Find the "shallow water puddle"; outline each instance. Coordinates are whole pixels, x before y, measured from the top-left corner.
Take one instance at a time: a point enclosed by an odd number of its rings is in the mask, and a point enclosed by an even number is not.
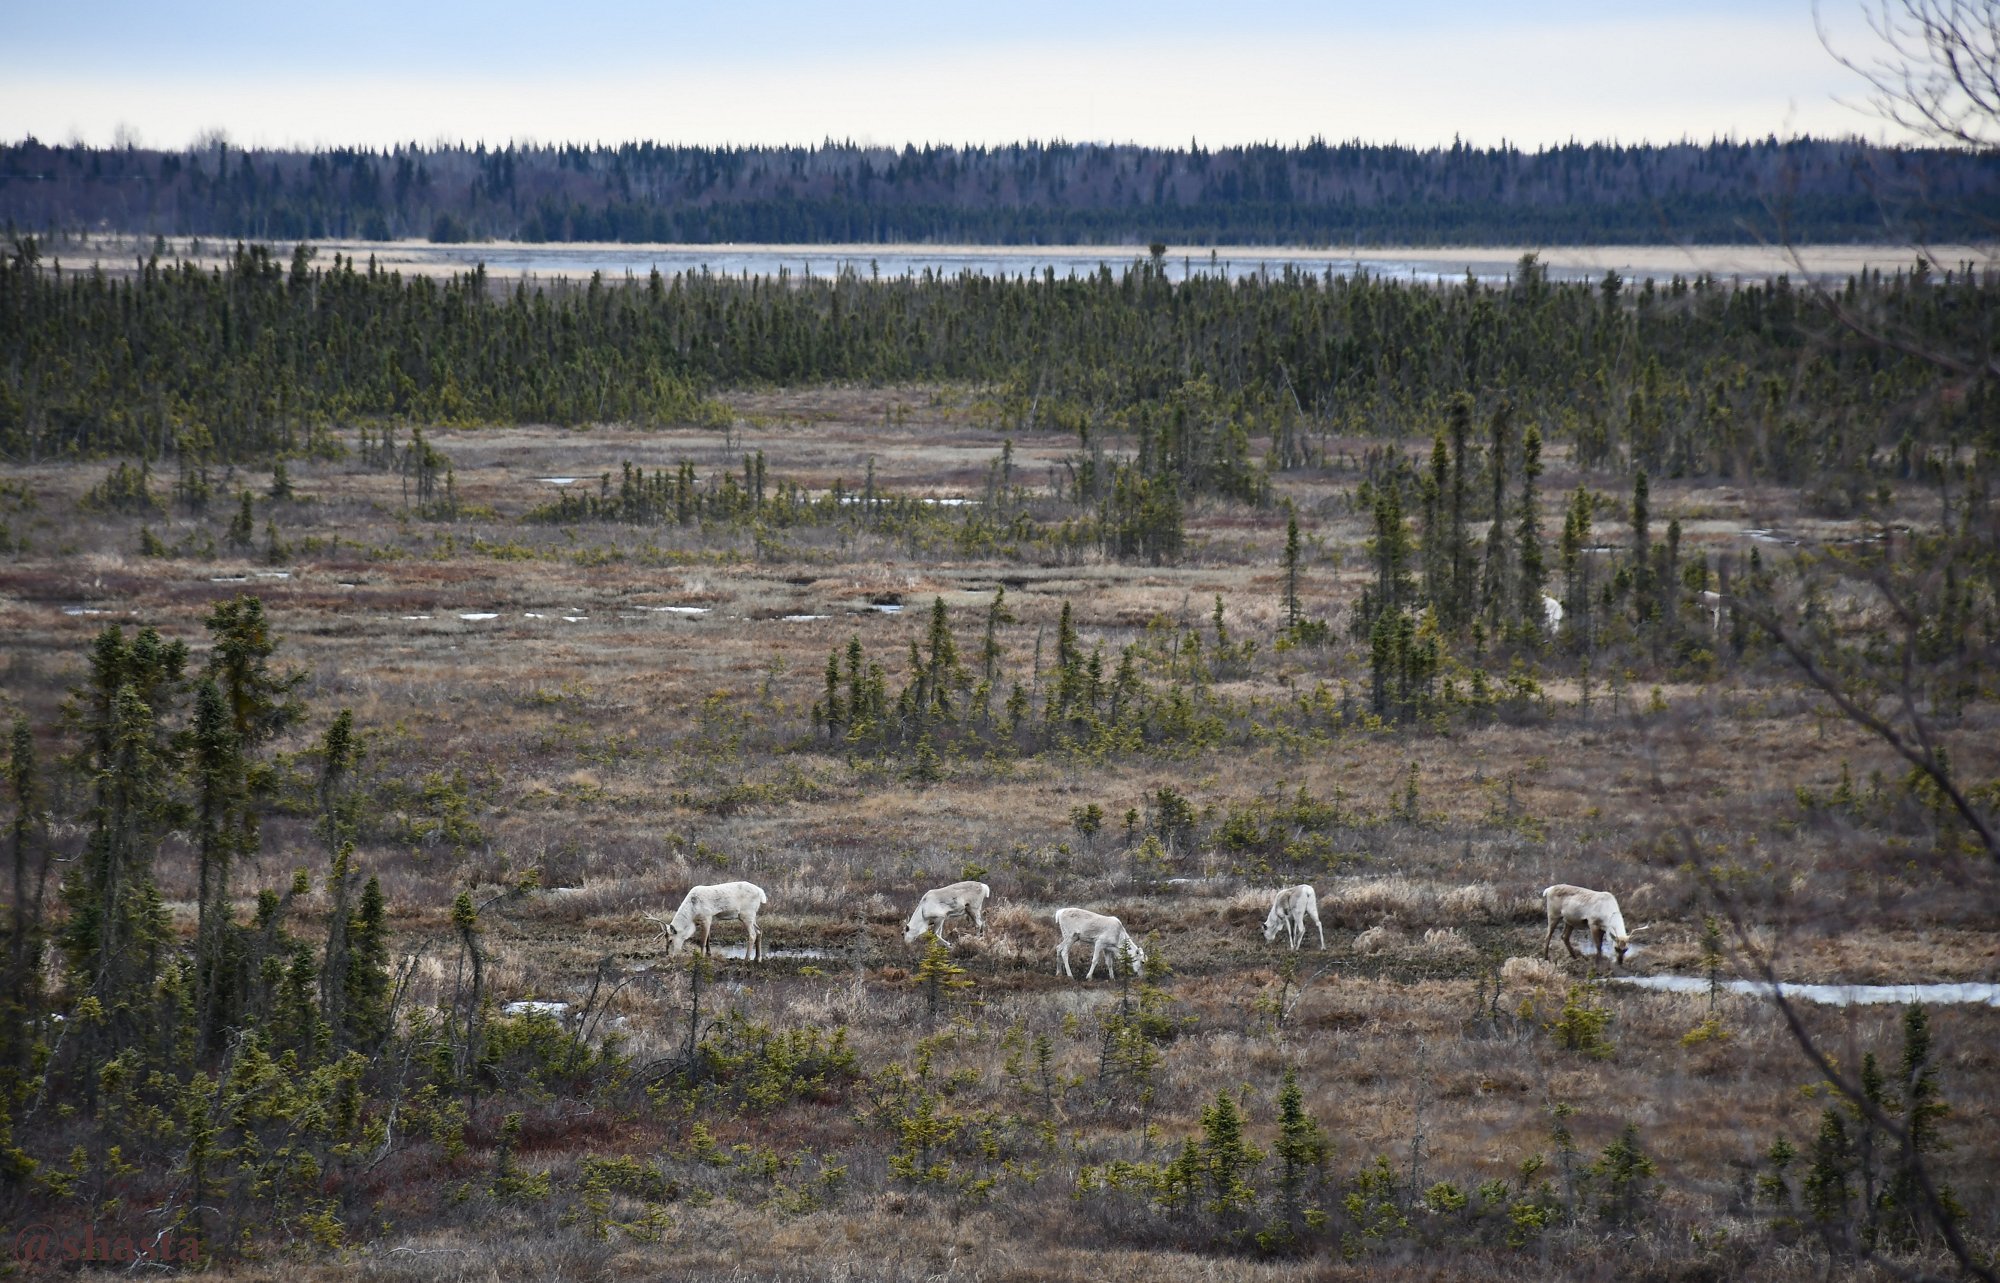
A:
[[[1787,998],[1838,1006],[1886,1004],[1976,1004],[2000,1007],[2000,984],[1989,982],[1954,982],[1893,985],[1845,984],[1811,984],[1780,982],[1776,990]],[[1615,981],[1651,990],[1678,993],[1707,993],[1711,982],[1706,977],[1682,975],[1612,976]],[[1767,997],[1773,995],[1770,981],[1733,979],[1718,982],[1723,990],[1740,995]]]
[[[569,1002],[541,1000],[522,1000],[506,1003],[502,1009],[502,1015],[510,1017],[546,1016],[568,1027],[585,1015]],[[600,1023],[606,1033],[627,1030],[630,1026],[629,1017],[618,1016],[604,1022],[601,1012],[594,1023]]]
[[[432,616],[427,614],[417,614],[413,615],[405,615],[400,618],[405,621],[426,621],[432,619]]]
[[[786,948],[768,947],[763,950],[763,959],[795,958],[804,959],[826,959],[834,956],[830,950],[815,948]],[[729,945],[711,945],[712,954],[735,960],[745,960],[747,946],[741,944]]]
[[[674,605],[660,606],[643,605],[636,608],[642,611],[656,613],[665,613],[686,616],[700,616],[711,612],[712,608]]]
[[[588,617],[581,615],[565,615],[561,617],[565,622],[574,623],[587,621]]]
[[[560,486],[569,486],[577,483],[580,478],[572,477],[552,477],[535,478],[538,482]]]
[[[249,576],[245,575],[237,575],[233,576],[212,576],[209,581],[213,583],[239,583],[248,582]]]
[[[950,507],[977,506],[983,501],[976,498],[955,496],[937,497],[914,496],[916,502],[927,506]],[[847,493],[842,495],[839,501],[842,506],[866,504],[870,500],[866,494]],[[875,496],[874,501],[885,505],[902,499],[907,496],[883,491]]]
[[[571,1004],[559,1001],[522,1000],[509,1002],[502,1008],[502,1014],[511,1017],[542,1015],[561,1020],[567,1019],[571,1010]]]
[[[824,614],[794,614],[781,617],[783,622],[809,622],[827,619],[831,616]]]
[[[871,603],[869,608],[884,614],[901,614],[904,608],[901,604],[887,603]]]
[[[98,616],[112,614],[111,610],[103,608],[79,607],[70,607],[62,609],[65,616]]]
[[[476,622],[490,621],[498,618],[498,613],[476,612],[464,612],[459,614],[458,618],[465,621]]]

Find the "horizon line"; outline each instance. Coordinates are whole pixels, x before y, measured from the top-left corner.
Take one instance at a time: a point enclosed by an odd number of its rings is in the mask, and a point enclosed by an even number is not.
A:
[[[1850,145],[1885,151],[1957,153],[2000,158],[2000,151],[1938,141],[1871,139],[1862,134],[1824,135],[1810,132],[1782,135],[1772,131],[1755,137],[1721,134],[1702,140],[1686,135],[1670,141],[1575,138],[1555,143],[1524,144],[1503,139],[1491,144],[1469,143],[1456,134],[1451,144],[1372,140],[1356,136],[1335,141],[1320,133],[1288,142],[1273,139],[1208,143],[1192,138],[1183,145],[1110,140],[1024,137],[1005,142],[877,141],[827,135],[817,142],[728,142],[707,144],[649,137],[543,140],[530,135],[502,140],[453,138],[413,139],[387,144],[300,142],[240,144],[225,129],[212,126],[179,145],[134,142],[46,141],[29,132],[14,140],[0,140],[0,150],[36,147],[65,151],[189,153],[221,147],[247,153],[349,153],[557,151],[572,149],[610,151],[636,146],[711,152],[890,152],[969,151],[1002,152],[1014,149],[1088,149],[1192,155],[1235,151],[1363,148],[1414,152],[1536,155],[1573,149],[1651,149],[1788,146],[1801,144]]]

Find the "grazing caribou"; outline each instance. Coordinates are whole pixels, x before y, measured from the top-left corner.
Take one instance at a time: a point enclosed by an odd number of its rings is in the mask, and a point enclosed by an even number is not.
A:
[[[689,889],[666,928],[669,939],[669,956],[678,956],[694,935],[697,921],[700,925],[702,953],[709,954],[711,927],[715,921],[741,920],[747,931],[746,957],[761,960],[761,937],[756,924],[759,910],[769,899],[763,889],[745,880],[714,885],[698,885]]]
[[[944,923],[951,918],[969,919],[980,933],[984,933],[983,908],[991,893],[989,885],[976,881],[962,881],[925,892],[905,925],[904,938],[906,944],[914,944],[927,932],[934,934],[939,941],[950,947],[943,934]]]
[[[1267,942],[1275,940],[1281,931],[1286,934],[1292,949],[1296,950],[1301,946],[1305,922],[1308,917],[1319,934],[1320,948],[1325,949],[1324,934],[1317,911],[1315,889],[1306,883],[1282,888],[1274,896],[1264,927],[1264,936]]]
[[[1614,968],[1624,962],[1631,934],[1626,927],[1616,898],[1608,892],[1592,890],[1568,884],[1554,884],[1543,891],[1547,917],[1544,956],[1546,960],[1558,926],[1562,929],[1563,942],[1571,957],[1582,957],[1571,941],[1571,934],[1578,926],[1589,926],[1593,958],[1602,956],[1604,942],[1608,936],[1615,948]]]
[[[1075,907],[1066,907],[1056,911],[1055,920],[1061,935],[1059,950],[1060,973],[1074,978],[1069,955],[1072,942],[1080,938],[1092,943],[1092,958],[1085,979],[1092,979],[1099,961],[1108,955],[1109,974],[1115,978],[1118,954],[1129,950],[1129,965],[1135,974],[1144,966],[1145,955],[1138,943],[1132,938],[1118,918]]]

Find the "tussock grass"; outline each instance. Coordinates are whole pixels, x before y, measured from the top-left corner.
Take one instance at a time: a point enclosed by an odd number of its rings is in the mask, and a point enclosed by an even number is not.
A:
[[[888,1132],[857,1123],[876,1087],[763,1115],[705,1114],[722,1144],[827,1156],[850,1171],[831,1205],[787,1211],[775,1185],[689,1156],[690,1117],[644,1099],[536,1101],[536,1154],[563,1191],[544,1206],[503,1205],[477,1188],[506,1102],[479,1105],[472,1153],[455,1167],[420,1154],[383,1181],[397,1227],[338,1265],[286,1264],[288,1278],[614,1277],[1299,1280],[1465,1276],[1818,1277],[1825,1259],[1775,1251],[1742,1260],[1691,1246],[1693,1230],[1763,1244],[1735,1189],[1778,1134],[1809,1141],[1822,1104],[1770,1004],[1723,995],[1713,1009],[1728,1037],[1682,1045],[1709,998],[1601,988],[1616,1055],[1591,1060],[1558,1049],[1546,1028],[1589,964],[1542,960],[1541,887],[1558,880],[1614,890],[1639,935],[1631,969],[1694,972],[1707,898],[1673,838],[1678,823],[1725,856],[1751,940],[1799,980],[1993,979],[2000,922],[1959,877],[1883,877],[1913,857],[1839,817],[1800,820],[1793,789],[1901,769],[1778,677],[1751,671],[1717,688],[1662,682],[1682,721],[1612,713],[1600,672],[1586,716],[1569,669],[1550,673],[1550,720],[1229,746],[1149,757],[952,758],[939,784],[807,735],[829,650],[856,636],[897,682],[935,594],[943,596],[968,665],[995,585],[1018,619],[998,636],[1011,674],[1049,663],[1065,598],[1086,647],[1141,641],[1155,619],[1204,628],[1217,592],[1236,635],[1260,642],[1256,669],[1210,688],[1229,699],[1279,701],[1360,678],[1344,650],[1272,652],[1283,522],[1221,505],[1193,514],[1194,549],[1178,567],[963,562],[883,534],[783,533],[776,548],[724,530],[521,526],[511,520],[549,494],[526,478],[693,460],[705,474],[761,447],[786,478],[854,485],[869,454],[885,487],[975,494],[1003,435],[943,406],[901,426],[883,420],[896,389],[745,393],[737,432],[440,431],[463,489],[501,515],[458,525],[401,520],[398,481],[348,463],[296,461],[293,482],[316,501],[278,514],[287,540],[341,539],[295,561],[292,580],[258,582],[288,661],[305,667],[316,716],[349,706],[367,735],[372,808],[359,859],[389,895],[399,960],[418,950],[409,1002],[448,1003],[459,971],[446,913],[459,889],[492,900],[533,868],[543,889],[493,903],[480,920],[492,997],[582,1002],[603,963],[624,1048],[643,1066],[680,1048],[690,984],[645,913],[669,914],[689,884],[747,877],[767,887],[767,947],[826,954],[716,963],[701,1018],[845,1029],[867,1079],[909,1066],[917,1038],[940,1038],[931,1081],[970,1074],[943,1099],[955,1114],[1055,1127],[1056,1144],[1009,1139],[1021,1178],[985,1201],[890,1178]],[[1424,1174],[1468,1190],[1550,1152],[1549,1106],[1564,1102],[1586,1162],[1632,1120],[1668,1176],[1652,1229],[1616,1243],[1591,1223],[1528,1254],[1493,1245],[1292,1260],[1182,1251],[1140,1212],[1093,1212],[1071,1194],[1081,1165],[1169,1158],[1220,1090],[1239,1094],[1253,1143],[1272,1148],[1277,1080],[1288,1065],[1334,1143],[1336,1183],[1381,1154],[1405,1169],[1421,1108]],[[64,515],[99,469],[1,468],[45,495],[33,555],[0,560],[0,707],[50,725],[91,635],[111,619],[199,639],[201,614],[236,586],[208,582],[255,559],[140,559],[135,520]],[[1151,1097],[1099,1076],[1106,1018],[1136,986],[1058,977],[1053,910],[1069,903],[1118,914],[1172,970]],[[1955,1113],[1945,1173],[1991,1223],[1991,1157],[2000,1151],[2000,1016],[1940,1008],[1933,1025]],[[1148,797],[1165,784],[1189,796],[1209,832],[1230,809],[1304,790],[1340,805],[1322,846],[1240,857],[1207,840],[1155,867],[1139,860]],[[591,1240],[574,1221],[581,1157],[617,1152],[657,1159],[681,1186],[664,1244]],[[984,936],[950,926],[971,991],[933,1018],[900,929],[918,894],[971,870],[995,888]],[[1332,551],[1309,567],[1307,610],[1339,623],[1366,573],[1350,472],[1279,478]],[[1289,953],[1260,934],[1272,890],[1295,880],[1316,886],[1329,948],[1308,935],[1280,1022],[1270,1012]],[[327,858],[303,815],[275,814],[260,863],[238,870],[239,911]],[[1803,1012],[1833,1046],[1893,1048],[1895,1011]],[[1049,1040],[1054,1104],[1008,1078],[1008,1030]],[[166,844],[159,881],[184,932],[196,879],[185,842]],[[1018,439],[1017,469],[1038,479],[1075,448],[1073,436]],[[460,794],[475,834],[417,837],[442,812],[431,782]],[[298,902],[301,937],[318,938],[329,902],[319,887]],[[1089,839],[1071,827],[1071,808],[1096,803],[1106,823]],[[1396,811],[1410,760],[1421,768],[1415,819]],[[163,538],[216,526],[214,514],[159,523]],[[699,618],[636,610],[665,603],[708,606]],[[64,617],[81,600],[136,615]],[[526,560],[479,552],[473,540],[528,549]],[[66,857],[83,839],[73,825],[52,835]],[[1992,753],[1954,766],[1991,779]],[[501,611],[490,625],[457,620],[468,609]],[[1684,501],[1662,481],[1655,512]],[[1557,460],[1547,490],[1577,481]],[[894,593],[901,615],[862,608]],[[1728,536],[1689,530],[1689,550]]]
[[[1361,954],[1375,954],[1400,952],[1408,946],[1408,937],[1403,931],[1392,925],[1384,923],[1369,928],[1358,935],[1353,942],[1354,951]]]
[[[1537,991],[1551,990],[1562,984],[1566,978],[1563,969],[1557,964],[1538,955],[1533,957],[1515,956],[1505,959],[1500,972],[1501,981],[1510,989],[1527,989]]]

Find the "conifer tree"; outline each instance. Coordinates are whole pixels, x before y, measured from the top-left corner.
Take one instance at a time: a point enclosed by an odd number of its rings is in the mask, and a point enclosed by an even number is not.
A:
[[[294,696],[307,677],[302,671],[287,672],[274,669],[270,662],[277,649],[260,597],[244,593],[229,601],[218,603],[204,621],[213,643],[207,670],[225,697],[234,730],[247,752],[304,717],[304,707]]]
[[[7,764],[7,777],[14,813],[9,839],[12,862],[12,898],[9,925],[7,986],[0,998],[0,1090],[5,1090],[27,1066],[31,1040],[25,1035],[30,1017],[40,1009],[41,989],[39,968],[35,964],[42,949],[41,880],[47,869],[45,853],[31,890],[31,852],[38,852],[40,794],[34,740],[26,717],[17,717],[13,724]],[[5,1126],[9,1110],[0,1107],[0,1128]],[[0,1137],[0,1156],[9,1148]]]
[[[255,533],[253,498],[249,490],[241,492],[239,506],[227,529],[225,537],[228,545],[245,550],[251,546]]]
[[[1525,432],[1522,445],[1522,491],[1519,502],[1517,531],[1519,619],[1524,638],[1538,639],[1545,634],[1545,608],[1542,601],[1547,579],[1541,531],[1537,483],[1542,471],[1542,443],[1539,427],[1531,422]]]
[[[1453,618],[1451,534],[1447,521],[1451,476],[1451,466],[1445,434],[1441,431],[1434,436],[1429,473],[1424,479],[1422,491],[1423,575],[1423,596],[1441,621]]]
[[[1005,586],[997,586],[987,614],[980,652],[980,660],[983,677],[989,683],[996,683],[999,677],[998,666],[1004,652],[998,640],[998,631],[1001,625],[1018,622],[1005,605]]]
[[[1492,519],[1486,543],[1482,592],[1485,613],[1489,624],[1496,633],[1504,626],[1509,598],[1510,573],[1506,506],[1507,446],[1513,411],[1511,405],[1503,404],[1495,410],[1491,423],[1490,463],[1492,487]]]
[[[1202,1172],[1210,1194],[1208,1209],[1227,1224],[1254,1203],[1256,1194],[1248,1179],[1263,1156],[1244,1136],[1242,1113],[1233,1096],[1226,1090],[1219,1090],[1213,1103],[1204,1107],[1201,1118],[1203,1134],[1199,1152]]]
[[[1083,688],[1082,651],[1073,620],[1072,602],[1065,598],[1059,618],[1056,645],[1056,666],[1053,696],[1047,704],[1050,722],[1058,721],[1070,716]]]
[[[354,924],[351,911],[354,883],[359,878],[351,836],[356,828],[350,780],[362,750],[354,736],[351,710],[342,710],[329,726],[320,743],[321,772],[317,790],[321,813],[318,826],[333,852],[326,884],[330,905],[327,917],[328,933],[320,976],[319,1014],[339,1048],[349,1046],[351,1018],[345,1009],[351,984],[350,969]]]
[[[819,712],[826,729],[827,737],[830,742],[837,739],[848,719],[847,710],[841,694],[840,650],[836,648],[830,651],[824,673],[825,689]]]
[[[1670,636],[1678,632],[1677,594],[1679,590],[1681,571],[1680,551],[1682,528],[1677,516],[1669,521],[1665,545],[1658,550],[1659,565],[1654,573],[1653,581],[1659,600],[1655,608],[1655,616],[1662,634]]]
[[[1566,632],[1588,650],[1591,638],[1592,590],[1589,572],[1590,564],[1584,552],[1591,539],[1594,510],[1593,497],[1580,482],[1567,508],[1560,546],[1561,567],[1564,580],[1563,601]]]
[[[879,723],[880,710],[871,707],[866,673],[864,669],[864,652],[859,636],[852,634],[846,648],[848,695],[847,709],[851,735],[861,732],[864,727]]]
[[[1363,591],[1355,606],[1351,631],[1358,637],[1369,637],[1380,615],[1400,613],[1414,598],[1414,586],[1410,577],[1410,566],[1414,550],[1403,512],[1399,488],[1393,482],[1372,487],[1373,533],[1368,545],[1376,581]]]
[[[129,641],[116,625],[104,629],[93,642],[86,683],[71,696],[72,716],[80,723],[85,741],[75,762],[89,791],[86,847],[64,878],[62,895],[69,912],[61,937],[63,956],[76,988],[98,1000],[108,1017],[86,1032],[86,1061],[105,1046],[133,1042],[170,933],[153,880],[152,860],[158,838],[176,818],[171,786],[178,750],[160,715],[178,700],[187,657],[186,647],[146,627]]]
[[[1636,1223],[1652,1190],[1651,1179],[1656,1170],[1655,1163],[1639,1148],[1637,1126],[1628,1122],[1617,1138],[1605,1148],[1589,1170],[1601,1187],[1599,1210],[1603,1219],[1616,1226],[1631,1227]]]
[[[390,1010],[388,934],[385,899],[378,877],[371,876],[363,888],[360,903],[348,931],[349,948],[346,965],[346,993],[343,1005],[343,1025],[335,1031],[340,1045],[365,1051],[379,1044],[389,1031]]]
[[[1454,399],[1449,416],[1449,429],[1451,440],[1451,472],[1449,514],[1449,552],[1451,599],[1446,618],[1454,629],[1462,626],[1471,616],[1474,590],[1468,531],[1468,461],[1472,400],[1468,394],[1461,393]]]
[[[74,989],[97,1001],[103,1018],[83,1023],[81,1064],[98,1064],[113,1048],[143,1043],[143,1036],[159,1032],[149,1017],[152,993],[172,938],[171,925],[154,882],[153,859],[158,838],[171,821],[171,761],[163,750],[161,729],[153,709],[140,699],[136,683],[120,684],[112,701],[105,752],[95,760],[86,848],[64,880],[63,896],[70,913],[60,940]]]
[[[1631,515],[1632,529],[1632,563],[1635,615],[1643,627],[1650,622],[1655,604],[1652,582],[1652,562],[1649,523],[1649,487],[1647,473],[1641,469],[1635,476]]]
[[[245,857],[258,850],[258,803],[270,793],[276,778],[272,767],[256,757],[256,749],[304,717],[304,705],[295,696],[307,675],[302,671],[280,671],[270,662],[277,649],[261,599],[246,593],[216,605],[204,621],[213,641],[205,672],[220,692],[241,764],[243,800],[234,810],[234,850]]]
[[[1831,1242],[1846,1239],[1850,1229],[1852,1190],[1853,1151],[1844,1118],[1837,1108],[1830,1107],[1823,1111],[1819,1130],[1810,1151],[1811,1161],[1800,1187],[1806,1218]]]
[[[461,1080],[466,1079],[480,1060],[485,1006],[485,956],[477,910],[468,891],[460,891],[454,899],[449,919],[462,947],[453,1005],[451,1011],[452,1031],[455,1036],[453,1074]]]
[[[1390,703],[1391,687],[1397,668],[1396,628],[1395,617],[1387,612],[1379,612],[1369,632],[1370,658],[1369,662],[1371,707],[1376,716],[1386,718],[1391,712]]]
[[[199,1045],[205,1050],[214,1049],[223,1029],[234,1021],[234,989],[231,983],[228,941],[231,933],[230,880],[235,855],[250,853],[240,849],[244,833],[239,821],[247,790],[241,745],[224,700],[213,680],[204,678],[197,686],[191,739],[195,793],[195,841],[198,865],[195,970],[198,995],[196,1004]]]
[[[1300,616],[1300,606],[1298,590],[1301,556],[1301,547],[1296,512],[1288,510],[1286,540],[1283,558],[1284,582],[1282,605],[1285,615],[1285,626],[1288,631],[1297,628]]]
[[[1905,1010],[1898,1080],[1904,1139],[1883,1191],[1881,1225],[1891,1241],[1905,1247],[1915,1244],[1936,1214],[1923,1188],[1925,1156],[1948,1148],[1941,1136],[1939,1122],[1952,1111],[1937,1087],[1928,1017],[1923,1005],[1914,1003]],[[1939,1184],[1935,1188],[1944,1216],[1955,1216],[1958,1208],[1950,1186]]]
[[[959,660],[955,641],[950,628],[947,611],[941,596],[934,596],[926,640],[927,654],[923,663],[925,694],[931,711],[945,720],[953,719],[952,692],[965,684],[967,676]]]
[[[1287,1065],[1279,1096],[1279,1133],[1274,1152],[1280,1164],[1277,1192],[1277,1222],[1258,1237],[1267,1250],[1282,1244],[1297,1244],[1308,1230],[1321,1228],[1328,1220],[1325,1213],[1308,1202],[1308,1187],[1321,1179],[1332,1146],[1322,1127],[1306,1112],[1295,1069]]]
[[[1877,1240],[1882,1207],[1881,1190],[1882,1181],[1881,1156],[1877,1153],[1878,1127],[1871,1125],[1871,1113],[1885,1113],[1891,1108],[1885,1075],[1873,1051],[1864,1054],[1860,1075],[1862,1101],[1854,1103],[1853,1114],[1864,1124],[1856,1128],[1856,1163],[1859,1177],[1863,1216],[1861,1239],[1863,1245],[1872,1249]]]

